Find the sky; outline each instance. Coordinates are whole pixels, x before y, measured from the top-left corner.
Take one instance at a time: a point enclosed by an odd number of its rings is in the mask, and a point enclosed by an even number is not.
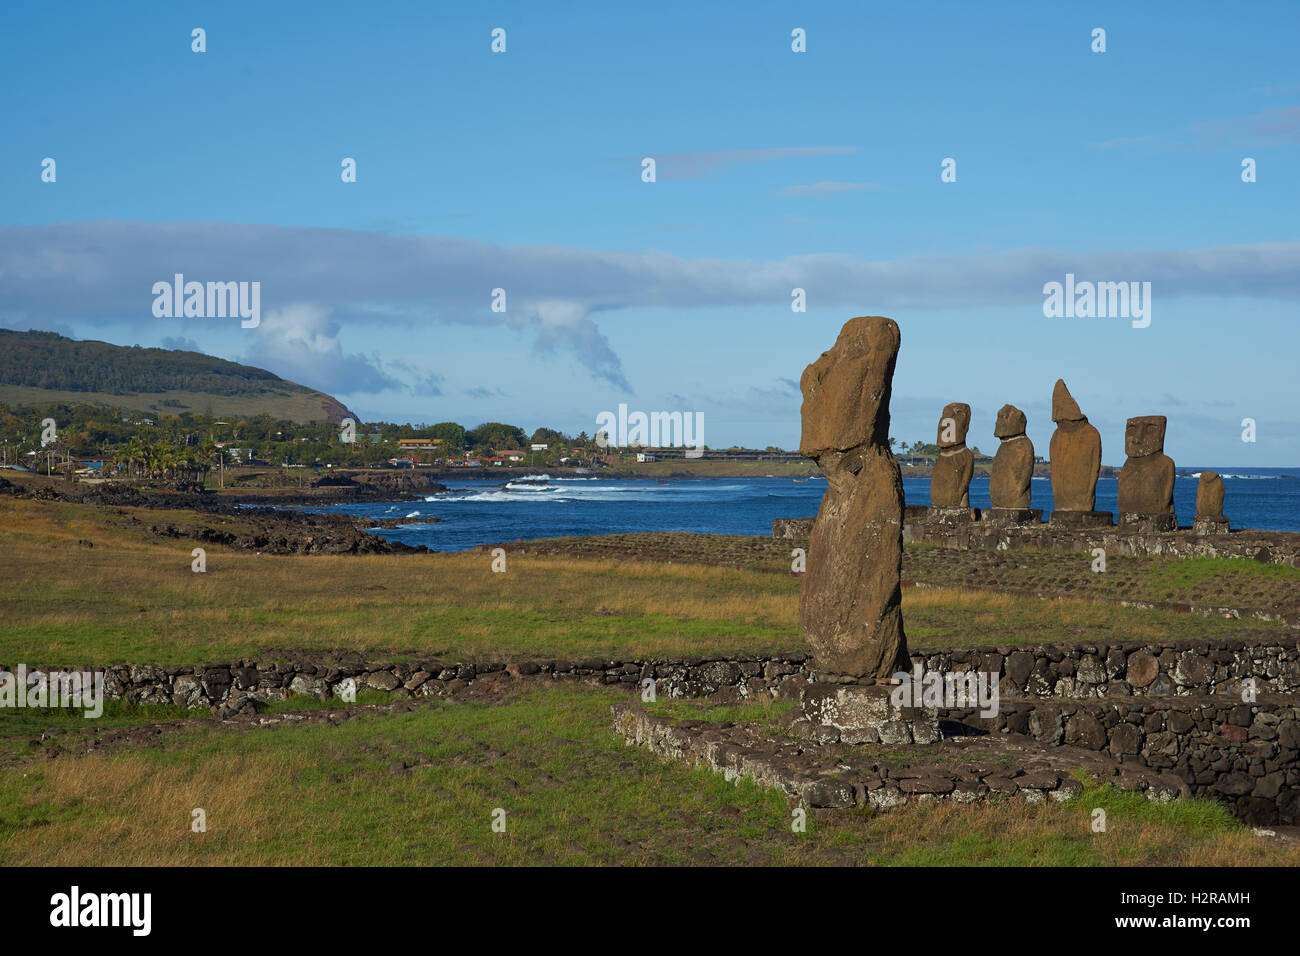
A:
[[[334,395],[366,420],[513,424],[594,433],[598,414],[618,409],[703,413],[706,444],[798,447],[801,374],[853,315],[890,315],[902,328],[890,433],[902,442],[933,441],[944,404],[961,400],[974,410],[968,443],[992,454],[995,413],[1006,402],[1024,409],[1038,453],[1047,455],[1052,385],[1061,377],[1102,435],[1104,462],[1121,465],[1127,416],[1168,415],[1166,450],[1180,465],[1300,466],[1300,57],[1300,3],[1122,3],[406,3],[312,3],[5,4],[0,10],[0,324],[128,345],[188,348],[257,366]],[[260,324],[246,329],[236,317],[155,317],[153,285],[181,273],[187,281],[260,282]],[[1151,283],[1148,317],[1046,315],[1044,286],[1076,281]],[[343,160],[355,160],[355,182],[343,182]]]

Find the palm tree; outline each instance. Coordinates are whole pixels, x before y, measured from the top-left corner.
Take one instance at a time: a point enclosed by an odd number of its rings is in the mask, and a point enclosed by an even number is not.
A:
[[[210,435],[200,443],[196,455],[202,471],[202,483],[206,486],[207,477],[215,458],[220,452]]]

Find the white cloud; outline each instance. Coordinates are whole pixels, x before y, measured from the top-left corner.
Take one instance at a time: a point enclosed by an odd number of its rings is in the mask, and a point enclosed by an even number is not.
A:
[[[0,228],[0,314],[41,315],[45,324],[95,320],[167,325],[166,334],[185,334],[185,321],[153,318],[151,284],[179,272],[194,280],[254,280],[262,282],[263,327],[242,332],[233,321],[230,333],[251,336],[250,357],[269,356],[279,374],[291,369],[323,387],[355,392],[402,386],[398,374],[374,360],[344,353],[338,330],[354,334],[370,325],[474,324],[532,337],[535,349],[572,353],[596,379],[626,386],[620,361],[596,321],[623,309],[731,306],[788,307],[791,288],[803,287],[823,305],[860,311],[1042,305],[1042,285],[1073,272],[1078,279],[1150,281],[1161,300],[1195,296],[1300,299],[1300,243],[1261,243],[1198,249],[1144,250],[1077,253],[1064,250],[1018,249],[973,256],[931,256],[876,261],[844,254],[811,254],[775,260],[689,259],[658,252],[611,253],[557,246],[505,246],[457,238],[395,236],[351,230],[183,222],[163,224],[111,221]],[[490,312],[490,291],[500,286],[508,292],[508,312]]]
[[[273,310],[263,317],[257,342],[240,361],[246,364],[267,368],[284,378],[329,392],[348,394],[373,393],[402,387],[402,383],[384,371],[380,360],[345,354],[338,337],[339,326],[325,307],[300,303]]]
[[[1237,118],[1213,120],[1199,124],[1193,128],[1202,138],[1203,143],[1210,146],[1229,145],[1245,146],[1290,144],[1300,142],[1300,105],[1270,110]]]

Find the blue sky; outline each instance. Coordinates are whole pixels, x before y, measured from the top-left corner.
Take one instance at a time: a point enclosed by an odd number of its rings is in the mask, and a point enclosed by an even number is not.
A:
[[[1299,346],[1300,10],[1294,3],[1012,4],[311,4],[8,4],[0,15],[0,324],[138,345],[182,345],[261,366],[336,395],[366,419],[496,421],[590,432],[603,409],[703,411],[708,444],[797,445],[800,374],[854,314],[890,314],[903,330],[893,403],[895,437],[932,440],[944,403],[972,404],[971,443],[992,452],[995,411],[1008,401],[1027,411],[1030,437],[1046,453],[1052,383],[1061,376],[1102,434],[1106,462],[1120,464],[1127,415],[1169,415],[1167,450],[1180,464],[1300,465]],[[262,282],[262,323],[153,317],[151,285],[178,272],[190,279]],[[1085,280],[1152,282],[1151,326],[1135,329],[1127,318],[1044,318],[1042,285],[1070,272]],[[356,158],[357,183],[340,182],[342,158]],[[641,182],[641,158],[657,159],[657,182]],[[507,312],[489,310],[494,287],[507,289]],[[207,53],[191,52],[192,28],[206,29]],[[957,182],[940,182],[941,160],[956,159]],[[791,312],[792,287],[806,289],[807,312]],[[57,182],[41,182],[42,158],[57,160]],[[1257,442],[1241,442],[1242,418],[1257,420]],[[490,52],[494,27],[506,29],[506,53]],[[1241,182],[1242,158],[1256,160],[1257,182]],[[791,52],[793,28],[806,30],[807,53]],[[1095,27],[1106,29],[1106,53],[1091,52]]]

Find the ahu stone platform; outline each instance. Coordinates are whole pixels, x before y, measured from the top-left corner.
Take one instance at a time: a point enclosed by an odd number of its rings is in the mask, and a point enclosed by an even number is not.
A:
[[[640,746],[663,757],[718,772],[731,782],[746,778],[761,786],[782,790],[791,802],[809,808],[869,807],[881,812],[915,803],[946,801],[965,803],[994,799],[1016,799],[1028,803],[1069,800],[1082,792],[1076,772],[1094,781],[1143,792],[1152,800],[1167,801],[1191,792],[1174,774],[1155,772],[1141,766],[1119,764],[1103,755],[1082,749],[1044,745],[1027,737],[970,736],[949,740],[920,752],[841,743],[835,736],[815,740],[812,732],[802,738],[783,731],[744,723],[716,723],[656,716],[633,704],[612,705],[614,732],[630,746]]]
[[[1108,555],[1157,556],[1180,558],[1239,558],[1300,568],[1300,533],[1248,530],[1222,531],[1223,525],[1200,520],[1197,527],[1165,531],[1151,530],[1138,522],[1063,525],[1039,521],[1032,512],[1022,521],[997,520],[991,509],[966,509],[959,514],[952,509],[934,509],[909,505],[904,513],[904,543],[924,543],[957,550],[1032,550],[1088,552],[1101,547]],[[799,540],[807,537],[813,518],[778,518],[772,522],[773,538]]]

